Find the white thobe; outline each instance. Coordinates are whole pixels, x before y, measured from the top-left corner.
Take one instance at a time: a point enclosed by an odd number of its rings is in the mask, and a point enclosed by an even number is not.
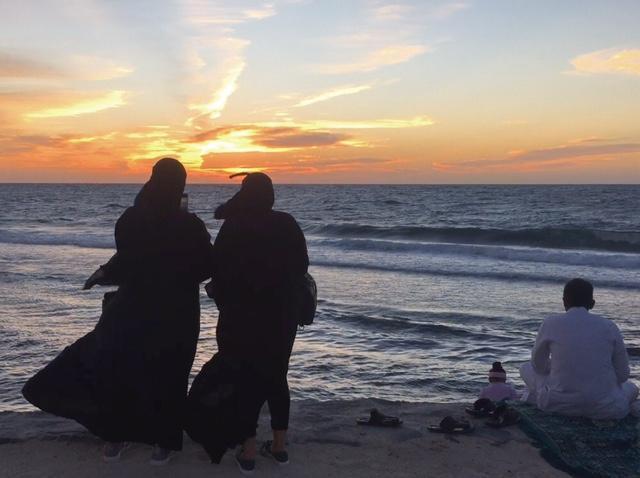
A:
[[[542,410],[561,414],[599,419],[621,419],[630,412],[630,404],[637,396],[639,389],[628,381],[630,372],[628,358],[622,335],[614,322],[589,312],[583,307],[573,307],[564,314],[551,316],[545,320],[539,330],[530,363],[524,364],[521,370],[521,375],[529,390],[529,400]]]

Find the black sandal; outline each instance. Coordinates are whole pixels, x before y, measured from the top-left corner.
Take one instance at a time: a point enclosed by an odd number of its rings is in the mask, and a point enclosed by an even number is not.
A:
[[[464,410],[469,414],[478,418],[483,418],[488,417],[496,410],[496,406],[490,399],[486,398],[482,398],[475,401],[472,407],[468,407]]]
[[[357,419],[357,424],[362,425],[384,427],[397,427],[401,425],[402,421],[398,417],[390,416],[384,414],[380,412],[376,409],[372,409],[369,417],[365,418],[361,418]]]
[[[486,422],[487,425],[494,428],[501,428],[513,425],[519,422],[520,418],[520,413],[516,410],[505,405],[499,405]]]
[[[471,433],[474,429],[473,425],[467,421],[463,419],[457,420],[451,416],[447,416],[442,419],[439,425],[435,426],[429,426],[427,427],[429,431],[437,433],[456,434],[462,434]]]

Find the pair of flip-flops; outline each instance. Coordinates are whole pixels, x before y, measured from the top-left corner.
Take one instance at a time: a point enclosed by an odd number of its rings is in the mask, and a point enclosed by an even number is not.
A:
[[[362,425],[369,426],[386,427],[393,428],[398,427],[402,425],[402,421],[398,417],[386,415],[374,408],[370,412],[370,416],[357,419],[357,424]]]
[[[473,432],[474,427],[471,423],[466,420],[462,419],[457,419],[451,416],[445,416],[438,425],[431,425],[426,428],[431,432],[437,433],[456,434],[465,434]]]
[[[477,418],[487,418],[486,424],[491,427],[500,428],[513,425],[519,422],[520,418],[520,413],[503,402],[496,404],[489,399],[483,398],[474,402],[473,407],[466,408],[467,413]]]
[[[469,422],[463,419],[457,419],[448,415],[441,421],[439,425],[429,426],[428,429],[433,432],[454,434],[465,433],[470,433],[474,428]],[[377,409],[371,409],[369,417],[364,417],[357,419],[357,424],[361,425],[394,428],[402,425],[402,421],[398,417],[386,415],[381,412]]]

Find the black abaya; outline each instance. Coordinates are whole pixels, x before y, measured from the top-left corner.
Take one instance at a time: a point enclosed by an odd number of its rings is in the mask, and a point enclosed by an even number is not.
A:
[[[31,403],[45,411],[76,420],[96,435],[110,442],[130,441],[157,444],[164,448],[178,450],[182,448],[182,424],[189,374],[195,354],[199,331],[199,283],[210,276],[212,248],[206,227],[196,216],[176,209],[156,216],[139,205],[126,210],[116,225],[117,254],[104,267],[106,282],[118,284],[118,290],[105,304],[102,315],[94,330],[67,348],[47,366],[28,381],[22,392]]]

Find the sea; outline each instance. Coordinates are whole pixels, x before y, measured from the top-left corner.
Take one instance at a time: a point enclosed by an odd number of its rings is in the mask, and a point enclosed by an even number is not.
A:
[[[523,389],[517,368],[528,359],[541,321],[548,315],[562,312],[562,287],[569,278],[584,277],[595,285],[596,312],[618,323],[630,353],[633,378],[640,381],[640,185],[479,186],[387,185],[276,185],[276,208],[294,214],[306,235],[311,263],[310,271],[317,281],[319,302],[315,323],[299,331],[291,360],[289,378],[293,399],[333,400],[372,397],[394,401],[421,402],[471,402],[485,384],[492,361],[501,360],[514,387]],[[99,318],[105,286],[82,292],[83,281],[114,253],[113,228],[118,217],[132,202],[141,185],[49,184],[0,184],[0,411],[33,411],[19,393],[24,382],[68,345],[92,329]],[[214,207],[232,196],[238,185],[188,185],[189,208],[205,221],[213,238],[221,225],[213,217]],[[202,291],[201,334],[193,374],[215,353],[216,306]]]

